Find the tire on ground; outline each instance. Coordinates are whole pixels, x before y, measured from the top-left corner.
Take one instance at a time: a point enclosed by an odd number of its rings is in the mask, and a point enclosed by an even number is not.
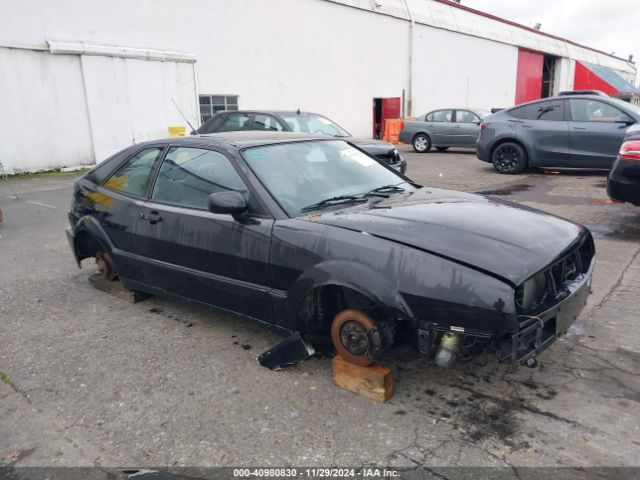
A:
[[[495,170],[502,174],[518,174],[525,170],[527,166],[527,154],[524,148],[519,143],[507,141],[497,146],[493,151],[491,159]]]
[[[419,153],[426,153],[430,151],[431,147],[431,140],[428,135],[423,133],[419,133],[413,138],[412,143],[414,150]]]

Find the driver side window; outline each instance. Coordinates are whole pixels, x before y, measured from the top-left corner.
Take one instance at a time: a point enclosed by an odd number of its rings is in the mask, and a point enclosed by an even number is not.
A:
[[[156,181],[151,198],[157,202],[200,209],[208,209],[208,196],[213,193],[225,191],[237,191],[241,193],[249,200],[249,193],[244,183],[228,159],[221,153],[205,149],[180,147],[172,147],[166,155]]]
[[[458,110],[456,114],[457,123],[478,123],[479,119],[475,114],[470,111],[464,110]]]
[[[626,114],[614,107],[606,103],[597,100],[577,99],[569,99],[572,120],[579,122],[602,122],[613,123],[622,120],[624,121],[631,120]]]

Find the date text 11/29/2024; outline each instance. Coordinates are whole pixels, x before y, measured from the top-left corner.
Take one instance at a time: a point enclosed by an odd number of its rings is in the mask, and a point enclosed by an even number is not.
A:
[[[287,477],[296,478],[296,477],[313,479],[322,478],[398,478],[400,475],[398,471],[392,469],[380,468],[363,468],[359,469],[351,468],[303,468],[299,469],[293,468],[242,468],[233,470],[233,478],[280,478]]]

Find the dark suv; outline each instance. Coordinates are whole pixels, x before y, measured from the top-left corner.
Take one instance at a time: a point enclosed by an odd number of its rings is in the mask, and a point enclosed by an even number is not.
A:
[[[476,152],[479,159],[493,164],[498,173],[516,174],[528,167],[582,168],[595,169],[610,169],[622,143],[625,131],[630,125],[640,122],[640,108],[618,99],[592,95],[555,97],[523,104],[494,114],[484,119],[476,146]]]
[[[296,111],[222,111],[217,113],[196,130],[195,134],[204,134],[237,131],[258,131],[310,133],[335,137],[343,139],[363,150],[367,153],[384,161],[401,173],[405,173],[407,164],[393,144],[384,141],[353,137],[345,130],[334,122],[321,115],[313,113]]]

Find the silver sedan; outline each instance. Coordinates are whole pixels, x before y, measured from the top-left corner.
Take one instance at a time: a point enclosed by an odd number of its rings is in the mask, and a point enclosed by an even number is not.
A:
[[[412,121],[405,121],[403,128],[399,134],[399,140],[404,143],[412,144],[415,151],[419,153],[429,152],[433,146],[442,152],[450,147],[465,147],[474,148],[480,131],[481,120],[491,113],[487,110],[472,108],[451,108],[434,110]]]

